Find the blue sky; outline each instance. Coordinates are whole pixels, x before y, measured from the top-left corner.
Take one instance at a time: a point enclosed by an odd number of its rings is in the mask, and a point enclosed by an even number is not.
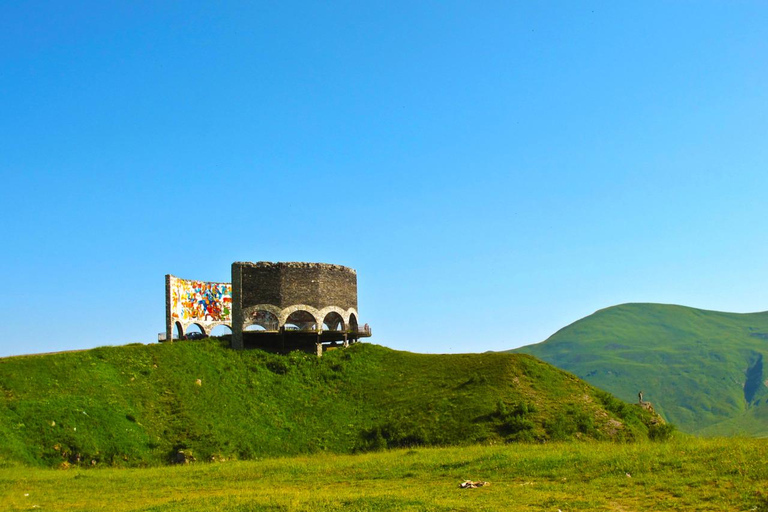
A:
[[[606,306],[627,302],[663,302],[724,311],[747,312],[768,310],[768,91],[768,5],[764,2],[384,2],[37,2],[0,5],[0,143],[4,239],[0,268],[6,294],[1,314],[0,356],[155,341],[164,324],[164,275],[227,282],[232,261],[311,261],[343,264],[358,269],[360,317],[374,328],[373,343],[421,352],[471,352],[506,349],[541,341],[563,326]]]

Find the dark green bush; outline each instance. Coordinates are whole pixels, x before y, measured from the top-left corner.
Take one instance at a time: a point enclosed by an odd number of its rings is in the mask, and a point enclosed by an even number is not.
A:
[[[657,441],[666,441],[670,439],[675,434],[676,428],[673,424],[667,423],[657,423],[649,426],[648,436],[650,440]]]

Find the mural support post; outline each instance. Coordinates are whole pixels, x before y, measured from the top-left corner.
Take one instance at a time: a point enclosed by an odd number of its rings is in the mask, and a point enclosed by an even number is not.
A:
[[[165,278],[165,292],[166,314],[166,342],[173,342],[173,325],[171,307],[171,275],[166,273]]]

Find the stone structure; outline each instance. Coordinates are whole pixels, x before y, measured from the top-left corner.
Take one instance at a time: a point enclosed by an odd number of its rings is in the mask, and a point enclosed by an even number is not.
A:
[[[317,351],[321,350],[321,343],[341,341],[345,344],[369,333],[359,330],[357,307],[357,276],[354,270],[343,266],[317,263],[302,263],[298,262],[280,263],[261,262],[257,263],[235,262],[232,266],[232,279],[233,293],[232,348],[244,348],[245,330],[250,326],[259,326],[264,332],[280,332],[281,344],[286,343],[286,338],[308,338],[310,333],[314,334]]]
[[[357,276],[355,270],[343,266],[319,263],[287,262],[234,262],[232,266],[232,283],[211,283],[181,280],[172,276],[166,276],[166,340],[172,340],[172,326],[176,325],[181,336],[190,325],[196,325],[206,334],[216,325],[227,325],[232,331],[231,347],[238,349],[253,346],[277,350],[313,347],[320,356],[324,346],[348,345],[372,334],[367,325],[360,327],[358,322],[357,301]],[[218,293],[204,293],[211,289]],[[215,303],[216,295],[222,303]]]

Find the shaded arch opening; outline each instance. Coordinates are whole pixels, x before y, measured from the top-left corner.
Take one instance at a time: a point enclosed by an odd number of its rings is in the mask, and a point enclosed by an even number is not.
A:
[[[323,330],[328,331],[343,331],[345,326],[342,316],[336,312],[330,312],[324,317],[323,322]]]
[[[264,310],[257,310],[252,313],[247,321],[250,324],[245,328],[247,330],[279,331],[279,322],[277,316],[272,312]]]
[[[349,319],[349,324],[348,331],[352,332],[353,333],[357,333],[358,331],[358,322],[355,314],[351,312]]]
[[[291,330],[308,331],[317,330],[317,321],[313,315],[307,311],[299,310],[290,314],[287,318],[285,324],[285,330]]]
[[[195,323],[188,326],[184,334],[184,339],[200,339],[206,337],[205,329],[199,324]]]
[[[172,332],[172,339],[176,340],[183,339],[184,333],[183,326],[182,328],[181,323],[177,321],[174,325]]]

